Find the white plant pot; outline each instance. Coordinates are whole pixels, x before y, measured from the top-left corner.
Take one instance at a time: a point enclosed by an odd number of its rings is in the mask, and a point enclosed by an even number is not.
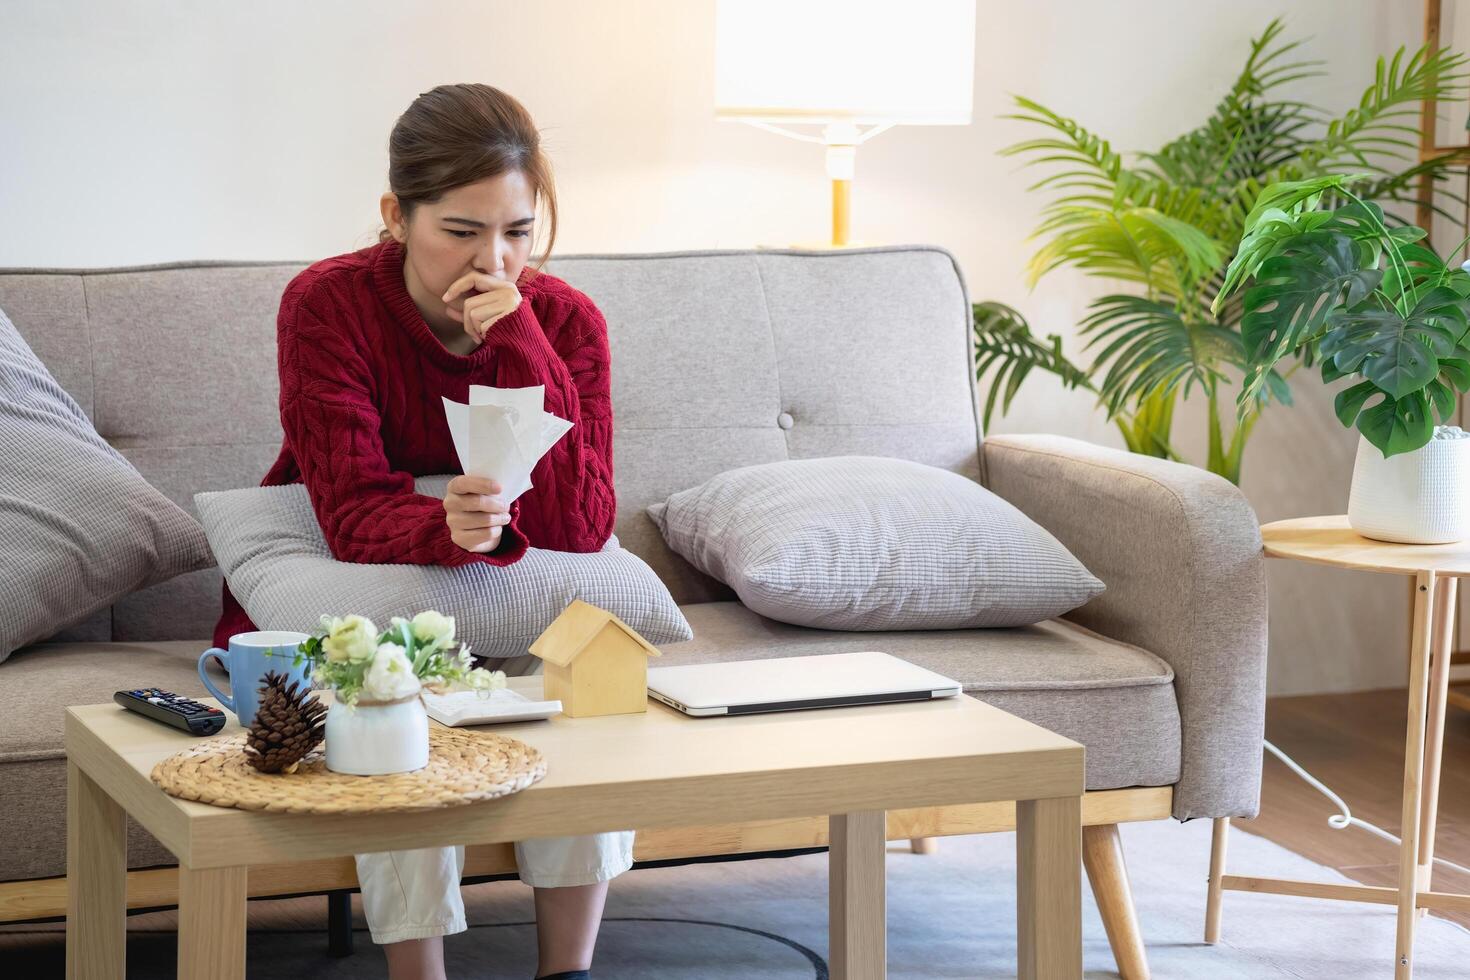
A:
[[[1378,540],[1415,544],[1444,544],[1470,538],[1470,438],[1434,439],[1418,450],[1386,458],[1361,434],[1354,469],[1348,511],[1349,524],[1361,535]]]
[[[378,775],[413,771],[425,767],[429,758],[429,720],[422,699],[416,695],[403,701],[377,704],[362,701],[355,707],[335,701],[330,705],[325,722],[325,762],[328,770],[357,775]]]

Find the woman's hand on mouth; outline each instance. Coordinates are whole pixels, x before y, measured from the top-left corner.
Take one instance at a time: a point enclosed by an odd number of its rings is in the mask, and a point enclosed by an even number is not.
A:
[[[512,312],[520,305],[522,298],[514,283],[501,280],[487,274],[471,272],[456,280],[443,295],[447,315],[462,325],[466,333],[480,345],[494,324]],[[461,309],[456,309],[452,304],[459,296],[465,296]]]

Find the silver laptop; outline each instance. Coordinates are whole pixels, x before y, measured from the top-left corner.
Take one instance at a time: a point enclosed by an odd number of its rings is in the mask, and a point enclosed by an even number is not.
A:
[[[650,668],[647,673],[648,691],[653,698],[691,716],[728,715],[926,700],[955,696],[962,692],[960,683],[882,652],[861,652]]]

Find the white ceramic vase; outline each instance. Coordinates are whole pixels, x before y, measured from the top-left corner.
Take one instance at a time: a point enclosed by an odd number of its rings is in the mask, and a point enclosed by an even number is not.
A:
[[[325,765],[331,771],[359,775],[378,775],[413,771],[425,767],[429,758],[429,720],[422,699],[417,694],[396,702],[376,703],[360,700],[356,707],[335,701],[330,705],[325,722]]]
[[[1415,544],[1443,544],[1470,538],[1470,438],[1439,438],[1412,452],[1399,454],[1386,458],[1361,434],[1354,469],[1348,511],[1349,524],[1361,535],[1378,540]]]

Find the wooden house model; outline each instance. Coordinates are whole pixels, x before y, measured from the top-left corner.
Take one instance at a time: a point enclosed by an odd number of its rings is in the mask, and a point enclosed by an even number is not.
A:
[[[660,655],[656,648],[614,614],[577,598],[549,625],[528,649],[543,661],[544,698],[561,700],[564,715],[577,718],[647,711],[647,658]]]

